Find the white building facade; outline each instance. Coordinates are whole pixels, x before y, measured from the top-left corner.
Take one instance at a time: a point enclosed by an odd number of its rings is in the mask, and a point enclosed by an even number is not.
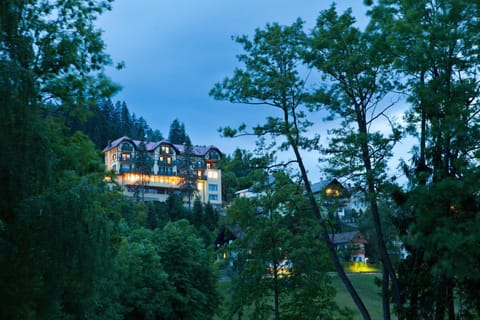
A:
[[[216,166],[222,155],[219,149],[213,146],[195,146],[188,148],[184,145],[173,144],[165,140],[156,142],[143,142],[125,136],[110,142],[103,150],[106,168],[115,173],[118,182],[122,187],[125,193],[130,196],[138,195],[140,189],[143,201],[165,201],[171,193],[184,196],[184,201],[187,195],[182,191],[186,181],[180,170],[189,156],[190,169],[196,176],[196,189],[192,197],[199,197],[202,203],[210,202],[213,206],[221,206],[222,200],[221,170]],[[144,168],[139,170],[141,160]]]

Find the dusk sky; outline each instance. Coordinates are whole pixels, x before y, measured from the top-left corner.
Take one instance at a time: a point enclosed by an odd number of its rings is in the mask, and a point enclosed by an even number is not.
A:
[[[170,124],[176,117],[183,123],[194,145],[215,145],[224,153],[231,154],[236,147],[253,151],[254,146],[251,139],[243,138],[231,139],[221,138],[217,130],[221,125],[235,127],[244,122],[251,125],[262,123],[266,115],[272,114],[273,108],[234,104],[214,100],[207,94],[215,83],[231,75],[235,67],[240,66],[235,55],[242,52],[240,47],[231,37],[235,35],[253,35],[255,28],[263,28],[268,23],[277,22],[283,25],[290,25],[299,17],[304,20],[307,32],[312,28],[320,11],[329,8],[332,2],[306,0],[177,0],[116,0],[113,4],[113,10],[101,16],[97,24],[104,32],[103,37],[107,45],[107,51],[115,62],[125,61],[125,68],[121,70],[109,70],[110,77],[124,88],[112,100],[126,102],[130,110],[138,117],[142,116],[153,129],[159,129],[167,138]],[[360,0],[336,1],[338,10],[342,12],[351,7],[360,24],[365,24],[365,8]],[[308,163],[311,179],[318,180],[320,176],[315,155],[308,155]]]

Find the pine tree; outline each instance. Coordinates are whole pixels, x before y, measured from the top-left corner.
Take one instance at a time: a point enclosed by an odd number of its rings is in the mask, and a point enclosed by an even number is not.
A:
[[[313,195],[304,160],[302,156],[302,150],[313,150],[318,149],[319,135],[309,136],[305,134],[313,124],[307,117],[307,87],[305,81],[300,75],[300,70],[308,70],[307,66],[303,65],[303,60],[307,43],[307,38],[303,30],[303,22],[299,19],[290,26],[282,26],[277,23],[269,24],[263,29],[257,29],[252,40],[245,36],[236,37],[236,41],[243,46],[245,52],[237,57],[242,64],[242,68],[237,68],[231,78],[226,78],[223,82],[215,84],[209,93],[215,98],[232,102],[250,104],[256,107],[272,107],[272,111],[279,112],[266,119],[265,123],[255,126],[249,131],[246,125],[241,125],[238,129],[224,128],[222,133],[226,136],[247,135],[254,135],[258,137],[259,146],[263,153],[273,157],[276,151],[292,150],[296,163],[311,206],[322,228],[322,235],[336,269],[362,315],[366,319],[371,318],[361,298],[344,271],[334,246],[329,236],[329,227],[321,215],[320,209]],[[274,141],[266,141],[266,137],[273,137]],[[279,165],[288,166],[288,163]]]
[[[186,144],[189,139],[187,134],[186,133],[184,124],[182,123],[177,119],[175,119],[170,126],[170,128],[168,138],[169,142],[173,144],[177,144],[181,145]]]

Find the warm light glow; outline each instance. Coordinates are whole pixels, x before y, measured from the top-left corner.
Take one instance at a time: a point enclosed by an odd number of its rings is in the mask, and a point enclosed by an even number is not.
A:
[[[158,184],[178,185],[182,183],[182,178],[177,176],[172,176],[152,175],[143,175],[143,180],[143,181],[147,183]],[[141,180],[142,178],[141,174],[133,173],[124,173],[123,175],[123,179],[128,183],[135,183]]]
[[[327,196],[331,196],[338,197],[340,194],[338,190],[333,188],[326,188],[325,192]]]
[[[197,184],[197,188],[199,191],[203,190],[203,183],[202,182],[198,182]]]
[[[166,154],[170,153],[170,149],[169,146],[164,145],[160,147],[162,148],[161,149],[162,153]]]
[[[346,270],[350,272],[360,273],[361,272],[379,272],[379,268],[370,264],[369,264],[362,262],[349,262],[346,266]]]
[[[218,179],[218,173],[217,171],[209,170],[208,170],[207,174],[208,178],[213,179]]]
[[[453,204],[449,206],[449,208],[453,213],[458,214],[459,212],[459,211],[456,205]]]

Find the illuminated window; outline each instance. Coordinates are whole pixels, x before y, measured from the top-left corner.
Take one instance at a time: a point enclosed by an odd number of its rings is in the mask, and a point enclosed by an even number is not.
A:
[[[218,179],[218,172],[216,171],[208,171],[208,178],[213,179]]]
[[[325,191],[327,196],[331,196],[338,197],[340,194],[339,190],[331,188],[327,188]]]
[[[162,145],[164,146],[161,146],[161,150],[163,154],[167,154],[170,153],[170,147],[166,145]]]
[[[131,159],[131,154],[129,153],[122,153],[122,161],[127,161]]]
[[[112,159],[115,160],[116,160],[116,154],[115,152],[112,156]]]

